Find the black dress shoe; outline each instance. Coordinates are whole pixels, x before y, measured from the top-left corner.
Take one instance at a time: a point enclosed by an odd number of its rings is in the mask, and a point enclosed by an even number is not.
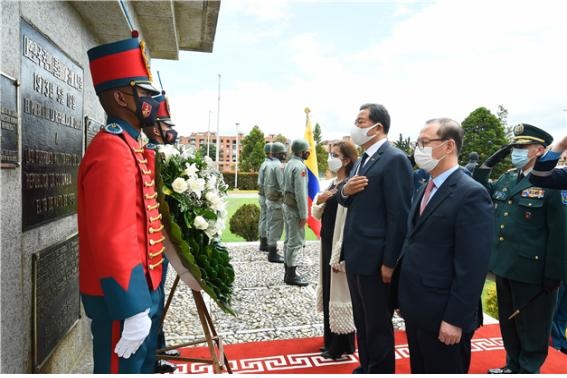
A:
[[[501,368],[496,368],[488,369],[487,373],[490,374],[511,374],[514,372],[506,366]]]
[[[164,351],[163,354],[164,354],[171,357],[179,357],[180,355],[180,351],[176,349],[172,349],[170,350]]]
[[[567,354],[567,348],[563,347],[561,349],[560,347],[560,352],[564,354]]]
[[[327,349],[325,346],[321,346],[323,347],[320,347],[320,352],[324,352],[328,350]]]
[[[176,365],[165,360],[157,360],[155,365],[154,372],[155,373],[161,373],[159,374],[166,373],[172,373],[176,371],[177,370],[177,366]]]
[[[326,359],[338,360],[339,359],[343,356],[341,355],[337,356],[333,356],[328,350],[321,352],[321,356]]]

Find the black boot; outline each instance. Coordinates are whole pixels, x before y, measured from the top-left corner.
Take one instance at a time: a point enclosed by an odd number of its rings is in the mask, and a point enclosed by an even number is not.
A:
[[[284,267],[285,271],[284,276],[284,283],[287,283],[288,279],[288,268],[287,263],[286,265],[284,261]]]
[[[273,245],[275,246],[268,246],[268,261],[274,263],[283,263],[284,261],[283,257],[277,253],[277,246]]]
[[[292,267],[288,267],[287,270],[287,280],[284,282],[289,285],[302,286],[307,286],[308,282],[304,280],[301,276],[297,275],[296,271],[296,267]]]
[[[265,237],[260,237],[260,243],[259,250],[262,251],[266,252],[268,251],[267,238]]]

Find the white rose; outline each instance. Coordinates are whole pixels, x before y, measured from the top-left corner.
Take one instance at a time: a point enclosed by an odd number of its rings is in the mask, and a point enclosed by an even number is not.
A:
[[[220,201],[220,197],[214,192],[212,191],[210,191],[206,193],[205,197],[209,203],[214,204]]]
[[[194,176],[189,178],[187,181],[191,193],[195,193],[198,198],[201,198],[201,194],[204,189],[205,185],[205,180],[200,178],[195,178]]]
[[[196,226],[194,227],[200,230],[206,230],[209,226],[208,222],[201,216],[197,216],[194,220],[194,221],[193,225]]]
[[[226,203],[226,202],[220,199],[219,200],[211,204],[211,208],[216,211],[219,212],[220,212],[225,209]]]
[[[189,186],[187,182],[187,181],[182,178],[178,177],[172,183],[172,188],[175,192],[180,193],[186,192]]]
[[[193,164],[186,163],[186,168],[184,171],[185,174],[189,177],[195,176],[196,174],[199,170],[194,162]]]

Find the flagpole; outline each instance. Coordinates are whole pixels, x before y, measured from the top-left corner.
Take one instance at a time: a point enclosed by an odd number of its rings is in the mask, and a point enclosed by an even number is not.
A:
[[[217,120],[216,141],[216,151],[215,160],[217,164],[217,168],[219,168],[219,163],[220,141],[220,98],[221,78],[221,74],[218,74],[218,91],[217,112]]]

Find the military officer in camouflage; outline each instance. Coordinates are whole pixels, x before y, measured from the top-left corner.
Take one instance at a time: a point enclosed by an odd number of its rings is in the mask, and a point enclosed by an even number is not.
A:
[[[538,373],[547,356],[552,316],[557,296],[557,288],[562,280],[566,278],[567,212],[567,201],[563,200],[559,191],[534,186],[526,177],[533,168],[537,158],[543,154],[553,138],[545,131],[529,124],[519,124],[514,129],[514,137],[512,143],[500,149],[474,170],[474,178],[485,185],[490,191],[494,205],[496,230],[489,269],[496,275],[500,328],[506,353],[506,366],[488,370],[489,374],[518,373]],[[488,180],[492,168],[510,153],[515,169],[511,169],[494,182]],[[514,311],[525,306],[515,318],[507,320]]]
[[[286,165],[284,172],[284,214],[286,226],[286,233],[284,247],[284,265],[285,269],[284,282],[289,285],[303,286],[307,286],[309,283],[297,274],[296,269],[300,252],[303,247],[305,240],[305,226],[308,214],[307,203],[307,196],[308,184],[307,169],[304,162],[309,156],[309,145],[304,139],[297,139],[293,141],[291,148],[293,155]]]
[[[265,179],[266,171],[269,165],[272,161],[272,143],[265,143],[264,150],[266,157],[264,161],[261,165],[258,172],[258,188],[260,211],[259,223],[258,227],[259,231],[260,243],[259,250],[267,252],[268,251],[267,232],[267,212],[265,194],[264,183]]]
[[[275,263],[283,263],[283,257],[277,253],[277,243],[280,239],[284,228],[284,223],[282,203],[283,195],[283,162],[286,157],[286,148],[281,142],[274,142],[272,146],[272,155],[273,159],[266,169],[264,181],[264,192],[266,200],[267,218],[267,235],[268,261]]]

